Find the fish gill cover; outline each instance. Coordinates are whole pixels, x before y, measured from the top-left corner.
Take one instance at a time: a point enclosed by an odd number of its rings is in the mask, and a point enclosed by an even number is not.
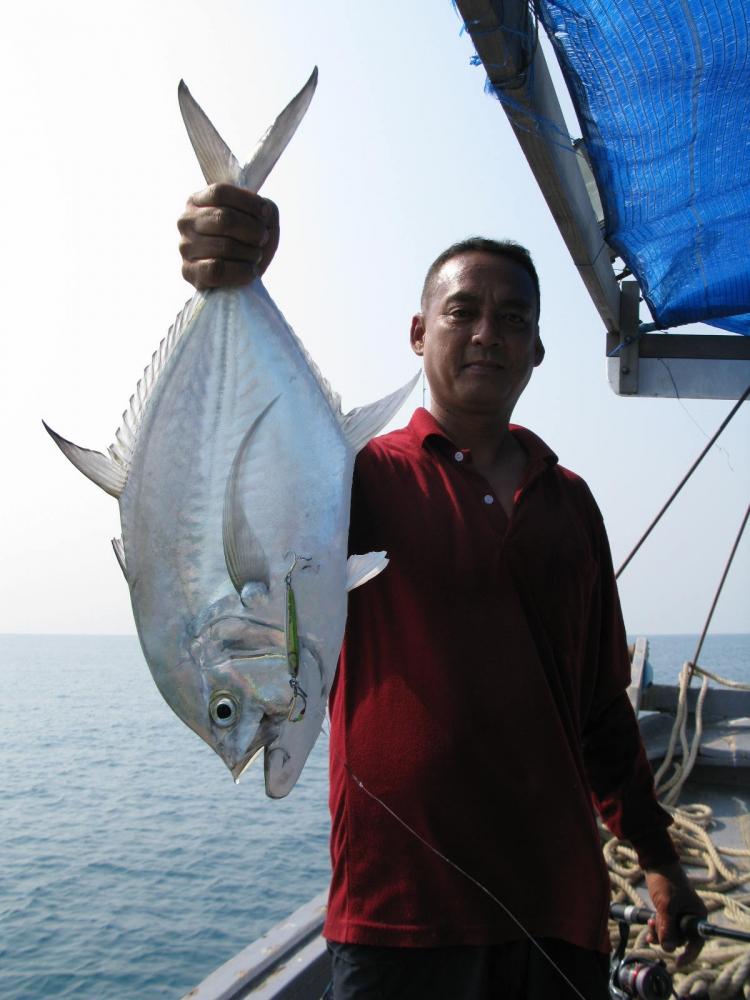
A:
[[[749,52],[750,0],[537,0],[537,12],[554,46],[574,102],[604,206],[607,242],[637,277],[655,319],[663,327],[703,321],[736,333],[750,334],[750,58]]]

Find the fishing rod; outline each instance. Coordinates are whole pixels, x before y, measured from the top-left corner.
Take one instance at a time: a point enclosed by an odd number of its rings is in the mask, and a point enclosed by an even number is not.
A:
[[[656,916],[654,911],[646,907],[624,904],[610,904],[610,916],[618,922],[620,939],[612,958],[610,970],[610,994],[613,1000],[667,1000],[673,993],[673,984],[671,976],[662,960],[625,956],[631,924],[645,925]],[[750,933],[713,924],[695,915],[684,915],[679,922],[679,929],[683,938],[690,940],[720,937],[750,943]]]

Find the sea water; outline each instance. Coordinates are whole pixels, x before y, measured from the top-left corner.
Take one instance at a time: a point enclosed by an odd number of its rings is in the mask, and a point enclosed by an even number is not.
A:
[[[0,636],[0,999],[79,998],[83,1000],[175,1000],[256,937],[326,886],[328,880],[327,737],[322,735],[292,795],[278,802],[265,798],[261,765],[252,766],[237,787],[220,759],[173,715],[154,686],[135,637]],[[709,636],[700,660],[708,669],[735,679],[750,679],[750,635]],[[659,682],[675,681],[682,662],[694,655],[697,636],[652,636],[650,658]]]

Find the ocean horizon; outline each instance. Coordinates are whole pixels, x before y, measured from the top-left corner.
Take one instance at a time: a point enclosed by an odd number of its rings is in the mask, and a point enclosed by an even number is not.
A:
[[[5,1000],[37,1000],[42,997],[83,1000],[153,1000],[180,997],[235,953],[326,886],[328,880],[327,735],[322,734],[295,789],[286,800],[270,800],[264,795],[262,766],[252,765],[237,786],[219,758],[176,718],[156,690],[135,636],[2,634],[0,638],[3,743],[0,788],[0,996]],[[736,680],[750,680],[750,633],[708,635],[700,661],[707,669]],[[660,683],[675,682],[682,663],[693,656],[698,635],[649,636],[653,674]]]

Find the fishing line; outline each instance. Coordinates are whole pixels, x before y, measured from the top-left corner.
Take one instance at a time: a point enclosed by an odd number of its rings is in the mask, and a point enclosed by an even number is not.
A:
[[[680,395],[678,387],[671,369],[667,363],[663,358],[657,358],[666,370],[670,379],[675,393],[675,397],[683,410],[688,417],[705,438],[710,438],[708,433],[685,405],[683,400]],[[731,457],[728,451],[720,445],[716,445],[717,449],[725,455],[730,470],[734,473],[734,468],[731,463]],[[746,398],[747,394],[742,398]]]
[[[540,944],[506,905],[483,884],[424,838],[400,816],[384,801],[368,788],[364,783],[353,771],[347,761],[334,752],[334,756],[341,762],[355,784],[370,798],[380,806],[406,830],[434,854],[468,880],[493,901],[519,929],[555,970],[580,1000],[587,1000]],[[329,753],[331,752],[330,733],[324,726],[323,731],[329,739]]]

